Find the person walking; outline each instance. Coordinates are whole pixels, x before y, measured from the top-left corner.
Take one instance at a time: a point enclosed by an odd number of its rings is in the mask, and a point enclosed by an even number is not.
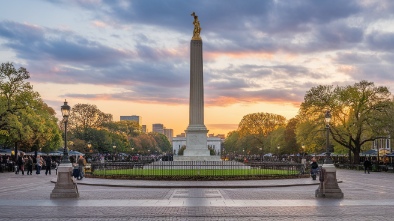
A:
[[[37,175],[40,174],[41,168],[43,163],[42,159],[40,155],[37,155],[36,160],[36,173]]]
[[[21,152],[17,159],[17,172],[16,170],[15,174],[19,174],[19,171],[22,171],[22,175],[24,175],[24,154]]]
[[[367,171],[369,175],[370,173],[370,171],[371,163],[368,159],[367,157],[364,162],[364,173],[367,173]]]
[[[45,160],[46,170],[45,175],[48,175],[48,171],[50,176],[51,174],[51,170],[52,160],[50,156],[48,154]]]
[[[86,165],[86,161],[82,155],[81,154],[77,162],[79,169],[81,175],[79,176],[84,177],[84,168]]]
[[[32,175],[33,165],[33,161],[31,157],[32,156],[28,156],[27,162],[27,166],[28,170],[27,171],[27,175]]]
[[[313,180],[316,180],[316,178],[318,171],[318,163],[317,163],[315,158],[312,158],[311,169],[311,175]]]

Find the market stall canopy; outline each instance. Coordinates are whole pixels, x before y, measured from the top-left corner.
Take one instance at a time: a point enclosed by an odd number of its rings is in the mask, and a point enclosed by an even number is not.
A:
[[[48,154],[40,151],[37,151],[37,155],[44,156],[45,156],[47,155]],[[33,152],[28,152],[24,154],[26,155],[34,156],[35,155],[35,151],[31,151]]]
[[[369,150],[365,152],[360,153],[360,156],[377,156],[377,150],[373,149]]]
[[[14,155],[14,150],[12,149],[0,149],[0,154],[3,155],[10,155],[8,156]],[[18,153],[25,153],[25,152],[18,150]]]
[[[80,155],[84,156],[86,154],[80,153],[82,152],[70,150],[68,154],[70,155],[68,156],[77,155],[79,156]]]

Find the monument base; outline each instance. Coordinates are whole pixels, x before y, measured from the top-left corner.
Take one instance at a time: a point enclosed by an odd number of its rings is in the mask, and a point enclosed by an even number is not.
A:
[[[185,129],[186,135],[186,148],[183,153],[183,156],[187,157],[210,157],[210,151],[207,147],[207,135],[208,131],[204,125],[189,125],[189,126],[186,131]],[[192,159],[190,160],[196,161],[200,159],[195,158],[197,159]]]
[[[183,153],[183,156],[186,157],[208,157],[212,156],[210,155],[210,151],[206,148],[193,149],[189,148],[191,149],[186,148]]]
[[[50,198],[79,198],[79,194],[78,190],[77,185],[74,181],[71,175],[72,167],[71,163],[69,164],[64,164],[59,165],[58,172],[57,183],[56,181],[55,187],[50,195]]]
[[[344,195],[340,188],[339,189],[338,183],[336,177],[336,169],[334,165],[332,164],[323,164],[321,173],[323,173],[323,181],[321,181],[318,188],[315,192],[315,197],[320,198],[336,198],[340,199],[344,197]]]

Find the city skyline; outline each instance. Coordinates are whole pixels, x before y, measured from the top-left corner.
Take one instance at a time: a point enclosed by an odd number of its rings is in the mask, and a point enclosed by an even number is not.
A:
[[[309,1],[305,0],[283,1],[249,1],[233,0],[230,5],[225,1],[186,1],[182,0],[116,1],[90,0],[36,0],[1,1],[0,6],[0,63],[13,62],[15,67],[25,67],[31,74],[29,81],[47,104],[57,112],[57,117],[61,119],[60,107],[66,98],[71,107],[79,103],[96,105],[102,112],[112,114],[115,121],[129,113],[144,117],[144,125],[151,125],[159,122],[174,130],[174,135],[184,132],[188,125],[190,44],[193,33],[193,10],[199,17],[203,46],[204,68],[205,124],[210,134],[225,134],[236,129],[243,116],[251,113],[264,112],[279,114],[289,119],[295,116],[306,92],[316,85],[351,85],[362,80],[372,81],[378,86],[387,86],[393,94],[394,77],[394,1],[357,0]]]

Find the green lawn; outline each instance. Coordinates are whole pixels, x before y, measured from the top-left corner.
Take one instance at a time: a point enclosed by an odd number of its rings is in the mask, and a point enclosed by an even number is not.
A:
[[[99,176],[112,176],[116,175],[123,176],[259,176],[282,175],[295,175],[299,174],[299,171],[291,170],[265,169],[127,169],[115,170],[117,169],[110,170],[95,170],[92,175]]]

